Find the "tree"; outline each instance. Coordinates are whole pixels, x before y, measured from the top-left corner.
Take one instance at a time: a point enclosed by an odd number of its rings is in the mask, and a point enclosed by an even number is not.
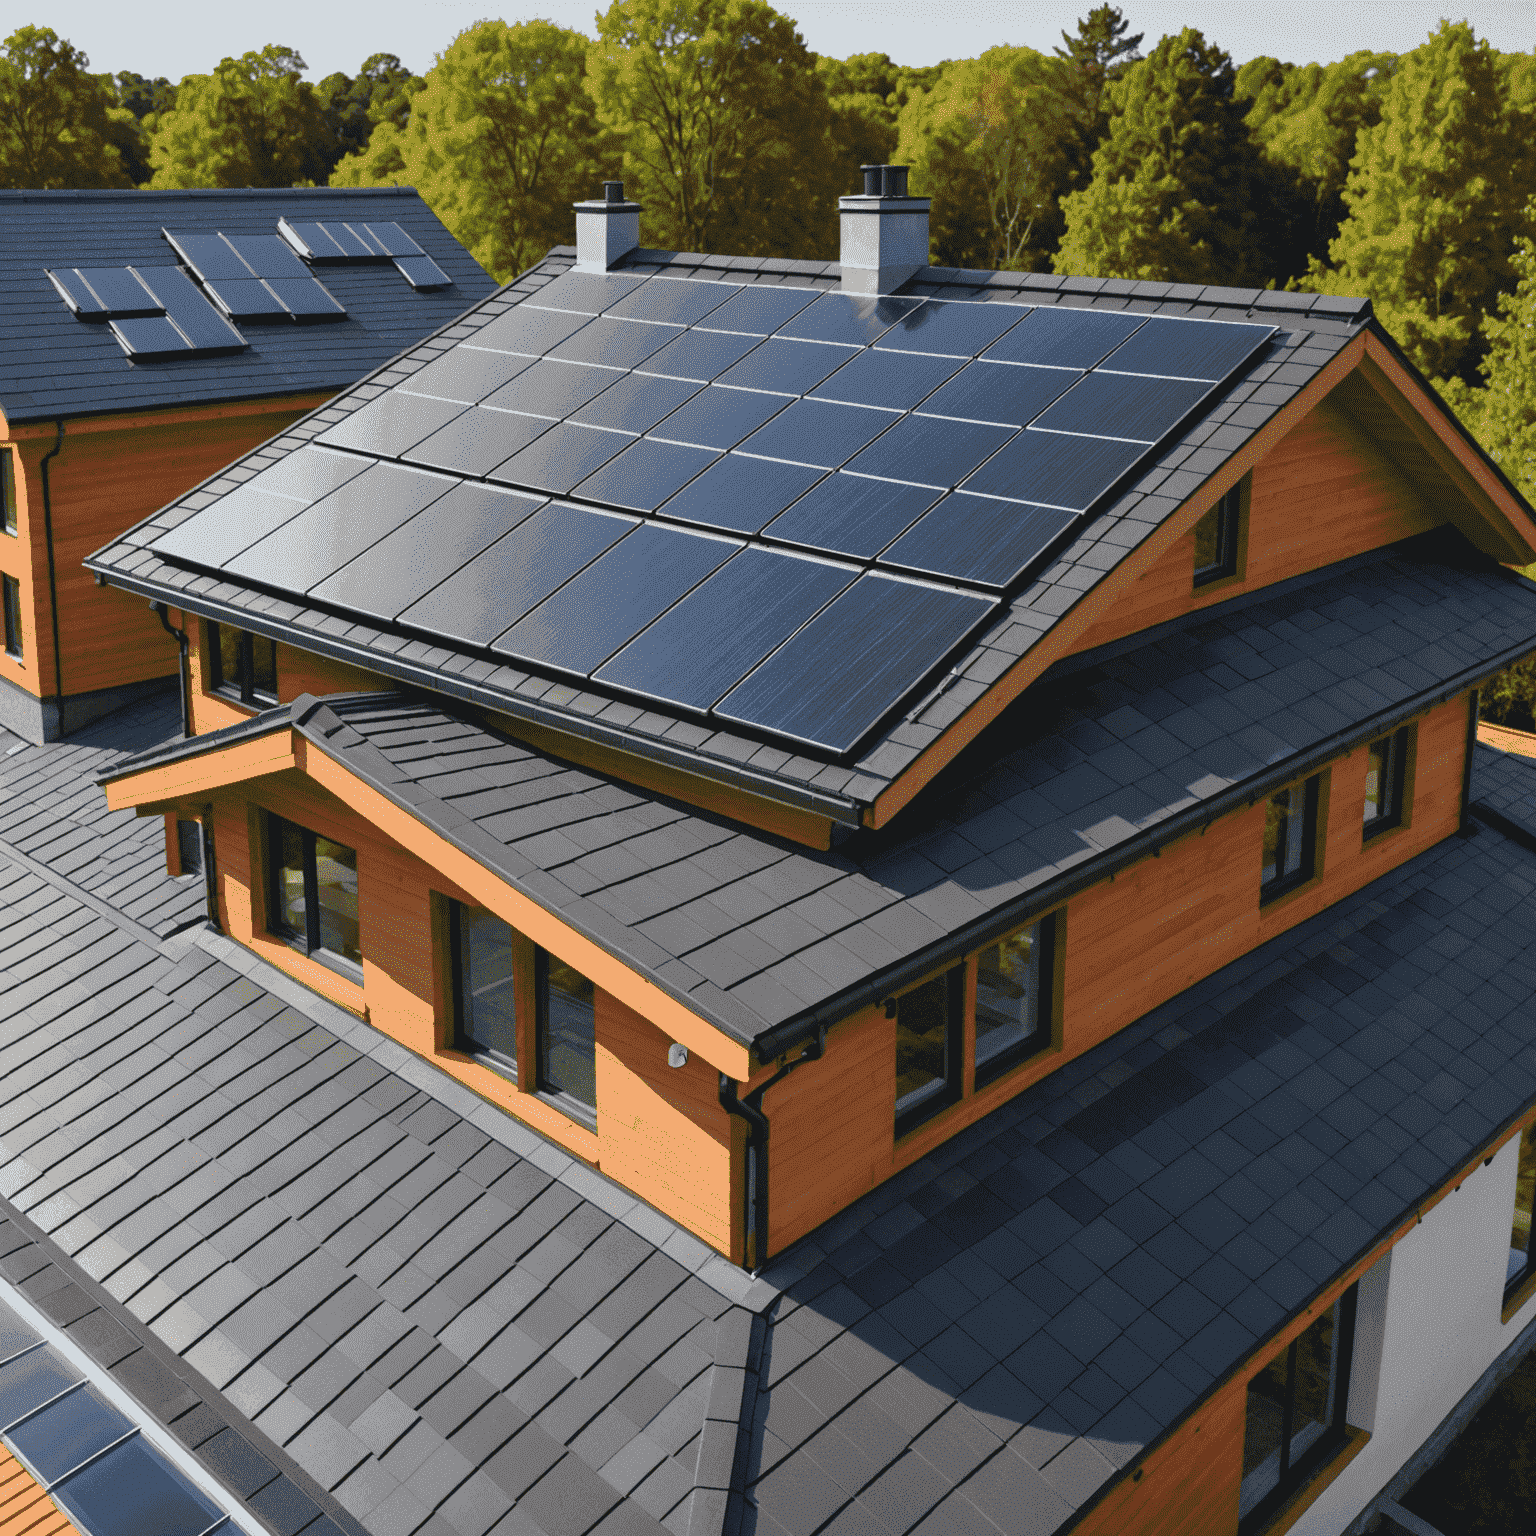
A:
[[[411,97],[420,82],[396,55],[379,52],[366,59],[355,78],[339,72],[323,78],[316,90],[334,142],[335,158],[364,151],[375,126],[386,120],[402,127],[409,115]]]
[[[844,167],[889,163],[897,150],[897,109],[893,103],[902,71],[883,53],[869,53],[842,60],[817,57],[814,68],[826,95],[831,115],[831,134],[838,163]]]
[[[332,186],[363,186],[401,182],[414,185],[446,226],[488,271],[503,281],[541,257],[550,246],[572,239],[572,202],[598,194],[601,175],[618,153],[607,147],[585,87],[587,40],[581,34],[545,21],[517,23],[483,21],[459,34],[404,101],[385,97],[383,114],[364,151],[344,158],[331,175]]]
[[[1315,291],[1369,295],[1381,319],[1422,371],[1433,377],[1458,376],[1471,383],[1486,346],[1481,321],[1517,283],[1512,257],[1516,240],[1534,229],[1523,205],[1531,190],[1529,113],[1507,95],[1511,72],[1468,25],[1443,23],[1427,42],[1403,57],[1381,94],[1380,121],[1359,131],[1357,150],[1343,195],[1349,214],[1329,249],[1331,271],[1314,262],[1304,284]]]
[[[111,78],[119,111],[112,113],[111,138],[117,148],[128,179],[136,186],[146,183],[151,175],[150,146],[160,115],[175,106],[176,88],[165,76],[152,80],[133,72],[122,71]]]
[[[1090,179],[1093,156],[1108,129],[1107,87],[1142,57],[1140,49],[1145,33],[1126,36],[1129,25],[1117,7],[1101,3],[1079,20],[1075,36],[1062,30],[1063,47],[1052,50],[1068,66],[1064,92],[1077,109],[1077,131],[1069,154],[1064,191],[1079,190]]]
[[[123,130],[108,79],[88,74],[89,58],[50,29],[24,26],[8,36],[0,53],[0,187],[47,189],[120,187],[130,184],[116,140]]]
[[[225,58],[211,75],[187,75],[178,88],[175,107],[160,116],[151,142],[152,188],[312,185],[324,181],[332,158],[334,140],[313,86],[300,78],[307,66],[295,50],[271,44],[259,52],[247,52],[237,59]]]
[[[827,258],[836,252],[836,196],[858,188],[857,166],[836,163],[827,98],[810,55],[793,23],[761,0],[616,0],[598,19],[598,36],[589,53],[589,82],[600,120],[622,141],[625,184],[645,204],[648,241],[675,248]]]
[[[1055,260],[1057,271],[1165,281],[1254,284],[1262,281],[1263,167],[1245,128],[1230,57],[1189,27],[1177,36],[1165,36],[1147,58],[1135,64],[1107,87],[1109,129],[1093,158],[1091,184],[1062,200],[1067,229]]]

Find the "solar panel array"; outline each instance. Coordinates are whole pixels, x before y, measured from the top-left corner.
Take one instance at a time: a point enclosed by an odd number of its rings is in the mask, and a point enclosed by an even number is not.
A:
[[[887,297],[632,275],[567,273],[157,541],[158,554],[512,660],[836,754],[848,753],[997,609],[1005,596],[1273,334],[1274,327],[1080,309]]]
[[[164,236],[228,318],[241,322],[345,320],[346,309],[317,281],[287,243],[277,235],[229,235],[221,233],[177,233],[165,229]]]
[[[139,361],[243,350],[248,344],[242,335],[223,317],[179,267],[124,267],[110,268],[78,268],[48,269],[45,273],[78,320],[108,323],[127,356]]]
[[[391,260],[399,272],[418,290],[433,289],[448,286],[452,280],[396,222],[291,222],[285,218],[279,220],[279,232],[290,247],[311,264],[342,264]]]

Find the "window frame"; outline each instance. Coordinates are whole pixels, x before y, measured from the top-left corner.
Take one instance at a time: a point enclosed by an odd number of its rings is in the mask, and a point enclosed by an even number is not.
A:
[[[472,1009],[466,994],[466,954],[464,946],[463,915],[466,909],[464,904],[455,899],[448,898],[448,925],[453,1045],[487,1068],[496,1072],[516,1086],[521,1086],[522,1041],[517,1039],[519,1058],[510,1059],[478,1039],[471,1033]],[[521,961],[518,951],[517,933],[507,924],[512,952],[514,1009],[517,1034],[521,1035],[520,979],[517,974]]]
[[[19,578],[9,574],[0,574],[0,606],[3,610],[3,638],[5,654],[18,662],[24,659],[25,655]]]
[[[1260,906],[1265,905],[1311,882],[1319,874],[1318,835],[1322,820],[1321,812],[1323,773],[1317,772],[1300,781],[1273,791],[1265,800],[1267,821],[1267,808],[1279,794],[1301,790],[1304,796],[1301,843],[1302,857],[1297,869],[1289,871],[1281,870],[1273,879],[1263,880],[1263,849],[1261,837],[1260,860]]]
[[[270,935],[281,940],[298,953],[325,966],[352,981],[362,983],[364,974],[361,963],[321,944],[316,838],[324,835],[271,811],[265,813],[265,871],[266,929]],[[281,830],[286,825],[301,834],[303,867],[306,931],[302,934],[277,918],[283,904],[279,883]],[[341,847],[349,847],[335,838],[325,838]],[[361,922],[359,914],[359,947],[361,951]],[[358,850],[350,848],[355,862]]]
[[[940,1079],[942,1087],[902,1112],[897,1097],[894,1119],[894,1136],[897,1143],[963,1098],[967,1063],[964,1036],[968,965],[962,961],[906,989],[892,999],[891,1016],[898,1029],[901,1000],[938,980],[944,983],[946,1008],[944,1055],[944,1070]],[[896,1039],[893,1031],[892,1054],[895,1068]]]
[[[1370,766],[1369,753],[1382,740],[1388,743],[1387,777],[1390,803],[1388,809],[1376,817],[1363,819],[1362,841],[1367,842],[1384,832],[1405,824],[1405,801],[1408,784],[1408,761],[1413,748],[1413,726],[1403,726],[1383,737],[1374,738],[1366,747],[1367,774]]]
[[[1329,1423],[1293,1464],[1290,1459],[1296,1378],[1296,1356],[1304,1328],[1248,1381],[1244,1393],[1251,1390],[1253,1381],[1284,1355],[1287,1361],[1287,1401],[1284,1405],[1279,1477],[1275,1485],[1239,1520],[1238,1536],[1257,1536],[1326,1464],[1346,1448],[1351,1437],[1347,1417],[1353,1371],[1360,1285],[1358,1279],[1337,1296],[1332,1309],[1336,1314],[1333,1354],[1334,1368],[1330,1384],[1333,1412]]]
[[[531,1078],[534,1094],[592,1132],[597,1130],[597,1108],[547,1080],[545,1074],[545,1060],[548,1035],[550,951],[536,945],[534,955],[534,1003],[535,1021]],[[579,971],[593,988],[593,1012],[594,1102],[597,1096],[595,1084],[596,1068],[596,983]],[[568,962],[559,961],[573,970],[577,969]]]
[[[1217,522],[1217,560],[1209,566],[1194,566],[1192,584],[1196,590],[1214,583],[1240,576],[1242,570],[1248,478],[1245,476],[1219,499],[1196,524],[1193,536],[1198,537],[1198,529],[1208,518],[1215,517]]]
[[[1507,1270],[1502,1296],[1505,1322],[1530,1297],[1536,1277],[1536,1239],[1536,1194],[1533,1194],[1532,1209],[1528,1214],[1528,1233],[1525,1264],[1512,1275]],[[1514,1217],[1519,1210],[1519,1160],[1522,1154],[1536,1155],[1536,1125],[1527,1124],[1520,1132],[1517,1157],[1516,1193],[1511,1215],[1511,1235],[1513,1235]]]
[[[258,709],[278,704],[278,696],[275,686],[271,691],[256,688],[254,648],[256,638],[250,631],[208,620],[207,627],[210,691],[224,697]],[[221,630],[231,630],[239,636],[237,652],[239,676],[234,679],[224,676],[221,637]],[[263,643],[272,645],[274,681],[276,669],[276,642],[261,636]]]
[[[0,532],[19,539],[19,510],[16,483],[14,449],[9,445],[0,445]]]
[[[978,1035],[973,1032],[970,1067],[974,1092],[988,1087],[1018,1066],[1051,1048],[1054,1042],[1057,912],[1054,911],[1001,937],[999,943],[1020,933],[1034,930],[1038,981],[1033,1033],[1024,1040],[996,1054],[983,1064],[977,1056]],[[971,1007],[979,1008],[979,971]],[[989,949],[989,945],[978,952],[977,959]]]

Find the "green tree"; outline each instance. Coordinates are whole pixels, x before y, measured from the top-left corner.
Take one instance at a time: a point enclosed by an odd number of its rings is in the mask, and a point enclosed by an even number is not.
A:
[[[400,183],[414,185],[455,237],[497,278],[503,281],[541,257],[550,246],[571,240],[573,229],[572,202],[596,195],[603,170],[619,155],[607,147],[586,88],[587,38],[547,21],[483,21],[458,35],[404,102],[391,98],[365,149],[342,160],[331,175],[332,186],[358,186]]]
[[[1422,371],[1433,377],[1458,376],[1471,383],[1486,346],[1481,321],[1514,286],[1518,275],[1511,259],[1517,238],[1533,229],[1523,205],[1531,190],[1530,114],[1507,95],[1512,73],[1468,25],[1443,23],[1424,45],[1403,56],[1381,95],[1380,120],[1362,130],[1343,196],[1349,212],[1329,250],[1330,270],[1314,263],[1304,284],[1315,291],[1369,295],[1383,321]]]
[[[857,166],[837,164],[827,98],[810,55],[792,21],[761,0],[616,0],[599,18],[589,60],[589,81],[600,119],[622,142],[625,183],[645,206],[646,242],[683,249],[827,258],[836,252],[836,196],[858,187]]]
[[[112,142],[116,145],[128,179],[136,186],[146,183],[151,175],[150,144],[161,113],[171,109],[175,104],[176,88],[165,76],[152,80],[133,72],[122,71],[111,78],[119,111],[112,114]]]
[[[819,56],[815,61],[815,71],[828,100],[832,120],[830,129],[838,163],[847,167],[891,162],[898,141],[896,96],[902,72],[885,53],[869,53],[840,60]]]
[[[159,116],[149,150],[153,174],[150,185],[156,188],[313,185],[324,180],[332,160],[334,141],[315,88],[300,77],[307,67],[297,51],[278,45],[223,60],[211,75],[188,75],[178,87],[175,106]]]
[[[88,57],[50,29],[24,26],[12,33],[0,49],[0,186],[15,188],[98,188],[130,185],[116,141],[124,130],[108,79],[88,74]]]
[[[1177,36],[1165,36],[1147,58],[1135,64],[1107,88],[1109,130],[1093,157],[1093,179],[1087,187],[1062,200],[1067,228],[1055,260],[1057,271],[1153,280],[1252,284],[1263,281],[1260,244],[1266,183],[1259,155],[1247,133],[1230,58],[1196,30],[1187,28]]]
[[[379,52],[366,59],[355,78],[339,72],[323,78],[316,89],[333,139],[335,158],[364,151],[375,127],[386,119],[402,127],[409,114],[411,96],[421,83],[396,55]]]
[[[1117,7],[1101,3],[1078,21],[1076,36],[1062,31],[1063,46],[1052,50],[1068,67],[1063,91],[1076,108],[1076,132],[1070,147],[1063,192],[1078,190],[1089,182],[1092,172],[1092,158],[1110,125],[1106,99],[1108,87],[1141,58],[1140,47],[1145,33],[1127,36],[1129,24]]]

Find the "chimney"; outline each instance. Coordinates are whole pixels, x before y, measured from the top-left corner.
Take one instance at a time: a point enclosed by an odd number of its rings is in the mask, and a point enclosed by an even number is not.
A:
[[[624,200],[622,181],[604,181],[602,199],[576,203],[577,259],[575,271],[602,272],[610,270],[627,254],[638,247],[640,205]]]
[[[929,199],[907,195],[907,165],[865,165],[861,167],[864,179],[863,194],[840,198],[842,291],[878,295],[891,292],[929,263]]]

